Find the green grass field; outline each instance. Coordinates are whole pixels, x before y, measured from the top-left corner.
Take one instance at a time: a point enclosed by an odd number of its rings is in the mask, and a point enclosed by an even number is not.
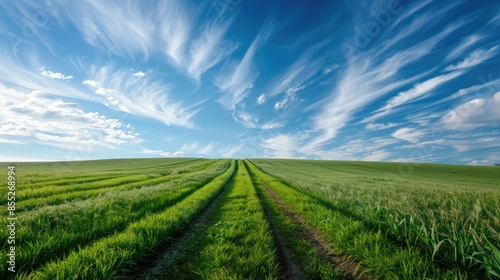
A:
[[[6,202],[0,210],[5,224],[0,228],[1,266],[0,279],[495,279],[500,276],[500,167],[489,167],[402,163],[261,159],[241,160],[176,158],[172,159],[135,159],[42,163],[18,163],[10,174],[6,163],[1,164],[3,170],[0,174],[4,200],[15,195],[15,216],[11,216]],[[15,217],[15,244],[8,244],[12,234],[7,217]],[[15,272],[9,271],[10,251],[15,245]],[[15,181],[15,194],[8,194],[7,181]]]

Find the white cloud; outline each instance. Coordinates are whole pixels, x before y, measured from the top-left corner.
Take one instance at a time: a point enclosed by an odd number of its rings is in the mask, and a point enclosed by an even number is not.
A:
[[[257,117],[247,112],[239,111],[233,113],[233,117],[236,122],[240,123],[247,128],[256,128],[257,126],[258,121],[259,121]]]
[[[134,73],[133,76],[140,77],[144,77],[145,75],[145,73],[141,71]]]
[[[285,92],[285,97],[280,101],[276,102],[274,108],[275,110],[279,110],[287,107],[298,100],[298,98],[296,94],[298,91],[302,90],[306,87],[300,83],[296,83],[295,85],[288,88]]]
[[[58,160],[49,160],[40,158],[28,157],[15,157],[1,156],[0,158],[0,162],[11,162],[9,163],[16,162],[43,162],[60,161]]]
[[[39,70],[42,70],[41,75],[54,79],[70,80],[73,79],[73,76],[65,76],[64,74],[60,73],[53,73],[55,72],[45,70],[45,67],[43,67]]]
[[[27,143],[23,142],[15,140],[4,139],[0,138],[0,143],[13,144],[25,144]]]
[[[181,157],[185,155],[185,153],[181,151],[169,152],[158,150],[145,149],[140,152],[144,154],[148,154],[159,155],[165,157]]]
[[[484,126],[496,126],[500,125],[500,92],[498,92],[490,98],[479,98],[471,100],[457,107],[449,112],[440,119],[445,128],[451,130],[468,130]]]
[[[418,75],[414,77],[390,83],[386,82],[390,76],[394,74],[402,65],[389,65],[393,62],[388,60],[385,63],[377,67],[373,68],[367,63],[354,62],[348,66],[341,79],[332,93],[328,98],[319,103],[323,107],[320,111],[314,118],[314,129],[319,132],[316,137],[302,148],[304,153],[309,154],[319,154],[322,146],[326,144],[335,137],[340,129],[345,126],[355,112],[377,99],[391,91],[420,77]],[[397,59],[393,63],[399,63]]]
[[[405,140],[410,142],[415,143],[419,142],[420,138],[426,133],[417,130],[413,128],[402,128],[397,130],[393,133],[391,135],[396,138],[399,139]]]
[[[264,93],[260,95],[257,100],[257,104],[260,105],[264,104],[267,100],[266,96]]]
[[[103,95],[105,96],[112,93],[116,92],[116,91],[112,89],[104,88],[100,87],[102,88],[98,88],[95,92],[97,94]]]
[[[268,129],[272,129],[282,127],[284,126],[284,123],[277,121],[270,121],[272,122],[268,122],[262,125],[261,128],[266,130]]]
[[[96,87],[100,84],[99,83],[95,81],[91,80],[87,80],[83,81],[83,84],[88,85],[95,88]]]
[[[473,160],[470,162],[466,164],[469,165],[475,165],[490,166],[496,164],[497,162],[489,160]]]
[[[279,110],[283,108],[287,104],[288,100],[288,98],[284,98],[284,99],[275,103],[274,108],[275,110]]]
[[[12,138],[16,141],[33,140],[42,144],[54,146],[72,150],[93,150],[104,147],[112,148],[124,144],[135,144],[141,141],[138,134],[129,129],[121,122],[116,119],[110,119],[96,112],[86,112],[79,108],[77,104],[63,101],[52,96],[41,92],[23,93],[0,85],[0,102],[3,109],[0,113],[2,120],[0,128],[0,135]]]
[[[437,140],[432,140],[415,143],[403,145],[396,147],[398,149],[420,149],[424,148],[437,149],[443,146],[447,145],[448,141],[443,139],[439,139]]]
[[[445,71],[453,71],[455,70],[469,68],[480,64],[491,58],[496,54],[497,46],[495,46],[487,50],[483,49],[481,50],[477,50],[469,54],[464,60],[460,62],[455,65],[451,65],[445,68]]]
[[[287,134],[279,134],[277,135],[263,140],[260,144],[263,148],[272,150],[271,153],[273,157],[290,158],[295,156],[298,144],[296,139],[293,135]]]
[[[382,161],[394,155],[393,153],[383,150],[379,150],[381,151],[376,151],[369,154],[362,159],[362,160],[367,161]]]

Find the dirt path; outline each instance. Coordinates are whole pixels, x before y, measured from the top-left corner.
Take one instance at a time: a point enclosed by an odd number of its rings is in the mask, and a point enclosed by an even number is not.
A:
[[[261,181],[261,184],[282,208],[285,214],[296,224],[300,225],[300,235],[303,239],[308,240],[310,244],[316,248],[323,256],[331,262],[336,264],[339,269],[346,277],[346,279],[353,279],[368,280],[373,279],[365,275],[356,277],[355,275],[363,271],[359,266],[359,262],[350,260],[341,256],[332,254],[332,249],[324,240],[319,231],[313,229],[309,229],[304,225],[306,224],[303,218],[296,213],[282,200],[280,196],[271,189],[265,182]],[[288,279],[301,279],[299,278],[285,278]],[[291,258],[291,256],[287,256],[286,258]],[[288,250],[288,254],[290,254],[290,250]]]
[[[270,211],[263,202],[261,204],[264,211],[265,216],[270,225],[271,230],[274,238],[278,256],[283,268],[283,278],[286,279],[298,280],[299,279],[304,279],[300,267],[292,258],[292,251],[286,244],[286,242],[279,230],[276,222],[271,216]],[[258,195],[261,202],[263,198]]]
[[[224,185],[216,197],[189,226],[184,232],[180,234],[173,243],[168,243],[157,250],[162,253],[160,253],[156,256],[156,260],[144,268],[141,273],[133,276],[120,277],[120,279],[141,280],[164,279],[166,275],[161,275],[166,273],[165,269],[173,264],[176,260],[179,254],[183,253],[187,243],[196,240],[197,236],[202,232],[204,226],[207,222],[214,208],[218,206],[222,198],[227,191],[229,186],[231,185],[237,172],[235,171],[232,178]]]

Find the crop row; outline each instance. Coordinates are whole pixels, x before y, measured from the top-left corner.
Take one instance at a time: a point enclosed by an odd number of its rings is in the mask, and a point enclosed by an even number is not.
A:
[[[21,272],[17,277],[32,279],[106,279],[119,275],[123,270],[132,268],[148,255],[153,253],[156,246],[167,240],[177,232],[205,207],[231,177],[235,168],[233,163],[226,171],[200,188],[194,187],[195,191],[189,194],[179,202],[157,213],[149,213],[141,218],[128,224],[124,230],[98,240],[85,246],[80,246],[74,249],[64,257],[58,260],[52,260],[39,269],[31,273]]]
[[[300,220],[287,212],[288,207],[271,194],[264,183],[254,173],[250,172],[252,180],[262,204],[266,211],[267,218],[274,227],[276,243],[281,246],[282,272],[284,278],[315,279],[344,279],[353,277],[352,272],[342,272],[338,267],[338,263],[329,256],[329,252],[327,252],[315,238],[313,233],[303,226]],[[250,170],[248,162],[244,162],[248,170]]]
[[[140,181],[149,178],[155,178],[163,176],[201,170],[215,163],[212,161],[204,161],[199,164],[191,164],[180,169],[159,169],[157,168],[153,170],[135,170],[122,171],[119,173],[112,175],[93,175],[92,173],[78,178],[68,179],[67,178],[50,182],[38,182],[22,186],[20,195],[22,195],[22,199],[41,197],[45,197],[61,193],[96,188],[100,186],[108,186],[119,185],[124,183]]]
[[[65,188],[57,187],[51,187],[51,189],[55,189],[57,191],[49,191],[42,197],[24,198],[22,203],[17,208],[18,213],[28,210],[33,210],[44,206],[55,205],[72,201],[76,199],[83,200],[91,198],[109,192],[113,192],[127,190],[160,184],[176,179],[181,178],[188,174],[194,174],[198,172],[203,172],[214,168],[218,168],[217,166],[227,164],[220,161],[209,161],[202,165],[191,169],[187,172],[182,174],[175,174],[160,176],[159,177],[148,175],[136,176],[125,176],[121,178],[115,178],[111,180],[101,181],[90,184],[82,185],[69,186]],[[22,190],[18,192],[21,194],[26,190]],[[44,193],[39,191],[38,193],[42,194]]]
[[[27,187],[32,188],[49,185],[66,185],[79,182],[83,182],[95,176],[103,176],[116,177],[125,175],[129,175],[149,173],[153,171],[167,171],[171,172],[184,166],[209,161],[205,159],[127,159],[125,160],[91,161],[73,162],[35,163],[23,163],[18,169],[19,175],[17,179],[21,188]],[[0,177],[5,174],[0,174]]]
[[[18,214],[17,244],[22,244],[17,251],[17,261],[21,270],[27,272],[54,258],[62,257],[77,247],[82,246],[100,238],[113,234],[122,230],[130,223],[140,219],[147,215],[161,211],[184,198],[228,169],[230,161],[217,162],[209,169],[182,176],[177,176],[168,182],[147,187],[117,191],[103,192],[92,199],[69,202],[60,205],[48,206],[39,209]],[[4,250],[7,245],[6,239],[7,235],[6,230],[2,227],[0,241]],[[6,264],[5,259],[6,255],[2,254],[2,267]],[[6,273],[6,268],[1,272]]]
[[[236,177],[222,197],[220,202],[211,214],[204,232],[198,235],[197,239],[191,243],[192,247],[184,251],[183,257],[176,261],[173,267],[166,268],[162,277],[166,277],[170,279],[277,279],[279,274],[277,257],[275,253],[273,238],[270,232],[268,224],[264,216],[260,202],[248,173],[241,159],[238,163],[238,171]]]
[[[159,254],[158,249],[177,250],[170,247],[172,241],[186,232],[189,223],[196,233],[180,250],[180,255],[164,269],[162,277],[180,279],[275,279],[279,278],[340,279],[365,276],[386,279],[460,279],[491,278],[500,273],[499,223],[500,209],[499,179],[482,169],[442,166],[416,166],[412,174],[396,174],[398,164],[345,162],[277,160],[176,160],[169,162],[155,159],[151,162],[144,160],[130,161],[126,160],[86,162],[78,173],[63,173],[71,178],[59,179],[45,175],[55,172],[33,170],[31,174],[44,174],[40,182],[20,188],[17,219],[16,260],[19,279],[107,279],[134,275]],[[4,227],[0,232],[2,270],[0,278],[11,276],[6,269],[7,231]],[[194,220],[203,210],[208,220]],[[106,167],[102,174],[91,165]],[[348,264],[349,270],[337,267]]]
[[[370,230],[360,222],[347,216],[340,212],[330,208],[314,198],[287,186],[277,179],[264,173],[253,164],[249,164],[251,172],[277,193],[290,208],[304,219],[307,227],[318,230],[323,234],[327,243],[334,249],[336,254],[352,256],[359,260],[362,265],[366,267],[365,272],[371,272],[383,279],[423,279],[430,276],[441,279],[461,279],[466,278],[460,270],[442,270],[437,267],[428,259],[423,256],[417,248],[411,246],[403,248],[396,246],[380,231],[374,231]]]
[[[455,179],[437,180],[429,172],[439,173],[439,169],[428,171],[416,170],[418,176],[405,178],[388,176],[379,170],[369,170],[366,166],[345,168],[345,164],[327,163],[323,162],[312,164],[308,167],[305,162],[287,161],[253,160],[261,169],[286,182],[296,190],[315,198],[319,202],[348,216],[374,231],[381,231],[392,242],[406,249],[415,248],[436,265],[454,270],[461,274],[466,274],[470,277],[481,277],[486,270],[494,273],[495,262],[500,264],[500,255],[496,254],[500,235],[498,235],[500,210],[496,205],[500,205],[500,196],[497,188],[491,186],[491,182],[483,184],[479,179],[462,171],[462,175],[454,174]],[[443,173],[452,173],[446,166]],[[370,172],[374,172],[368,176],[363,175]],[[324,166],[313,166],[320,163]],[[489,174],[480,174],[487,177]]]

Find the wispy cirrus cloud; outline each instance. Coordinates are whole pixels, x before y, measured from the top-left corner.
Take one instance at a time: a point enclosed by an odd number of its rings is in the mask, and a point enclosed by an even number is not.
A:
[[[202,75],[207,71],[231,55],[240,46],[228,38],[227,34],[234,20],[233,18],[223,19],[216,17],[206,17],[211,7],[209,2],[203,2],[196,6],[186,1],[163,1],[157,3],[156,12],[154,15],[157,25],[155,32],[156,37],[160,40],[159,45],[166,47],[156,48],[156,50],[165,54],[173,66],[183,71],[189,76],[197,82],[199,82]]]
[[[298,84],[304,84],[316,75],[321,72],[322,67],[329,62],[329,58],[333,53],[327,49],[331,44],[331,40],[327,39],[309,48],[296,60],[292,63],[282,75],[281,79],[273,84],[269,89],[268,94],[271,97],[281,93],[285,94],[288,89]],[[325,75],[331,72],[327,71],[323,73]]]
[[[259,72],[255,65],[255,58],[259,49],[263,46],[272,34],[274,30],[272,22],[268,21],[263,26],[249,47],[240,61],[231,65],[226,65],[225,69],[216,77],[215,83],[224,94],[225,95],[217,100],[228,109],[234,109],[236,104],[245,98],[248,94],[259,74]]]
[[[475,44],[482,39],[483,39],[483,36],[475,34],[474,34],[470,36],[469,36],[463,40],[461,44],[457,46],[451,51],[450,52],[445,59],[445,61],[449,61],[454,59],[461,55],[462,54],[469,48]]]
[[[490,90],[488,91],[494,90],[496,90],[495,91],[500,89],[500,78],[493,80],[466,88],[458,90],[457,92],[450,95],[450,98],[453,99],[461,97],[471,93],[481,91],[485,89]]]
[[[436,69],[435,67],[423,72],[403,71],[412,65],[419,63],[432,52],[436,45],[464,25],[466,21],[457,21],[446,26],[438,31],[433,35],[422,41],[402,50],[393,48],[387,45],[375,45],[370,48],[359,48],[349,52],[345,52],[347,62],[330,95],[318,104],[322,104],[320,110],[312,119],[314,132],[310,134],[311,138],[301,149],[302,153],[320,155],[328,144],[334,139],[341,129],[349,123],[355,114],[364,109],[368,105],[401,88],[409,85],[427,76]],[[420,86],[393,100],[395,105],[423,94],[425,87],[429,86],[434,82],[428,82],[424,87]],[[387,34],[385,40],[389,42],[393,41],[392,45],[398,44],[397,40],[407,37],[397,33]],[[419,25],[418,17],[404,23],[408,26]],[[374,117],[361,121],[365,123],[372,122],[378,118]],[[413,13],[417,13],[421,8],[416,9],[419,4],[415,4],[415,9],[410,9]],[[354,26],[365,26],[367,23],[359,22]],[[365,17],[357,19],[361,21],[366,21]],[[351,41],[343,44],[355,44]],[[408,13],[404,13],[400,16],[404,17]],[[415,32],[417,28],[409,28]],[[450,78],[456,74],[450,74]],[[396,17],[395,21],[401,20]]]
[[[157,17],[160,27],[159,34],[162,41],[166,45],[164,49],[166,53],[176,64],[180,64],[184,63],[184,54],[188,40],[192,34],[195,27],[194,22],[190,19],[191,15],[195,19],[198,13],[195,8],[182,1],[162,1],[157,8],[158,13],[155,16]]]
[[[232,22],[231,20],[227,20],[221,23],[215,22],[210,23],[202,32],[199,38],[193,41],[190,50],[190,55],[189,62],[187,66],[187,71],[195,80],[199,80],[202,74],[232,54],[239,46],[231,41],[224,38]]]
[[[415,101],[425,96],[433,91],[433,90],[449,81],[454,79],[458,77],[464,73],[461,71],[457,71],[441,75],[434,77],[416,85],[410,89],[399,93],[395,96],[389,99],[384,106],[377,110],[375,114],[366,119],[373,121],[389,114],[395,108],[404,104]]]
[[[148,16],[146,16],[147,12],[142,5],[138,2],[129,1],[125,3],[93,1],[89,3],[82,1],[80,2],[72,2],[62,7],[60,16],[61,20],[68,22],[78,29],[87,43],[100,49],[121,56],[126,56],[134,58],[143,56],[148,57],[152,49],[155,36],[154,34],[155,26]]]
[[[396,130],[394,133],[390,134],[395,138],[408,141],[412,143],[418,143],[420,139],[425,133],[414,128],[410,128],[407,127]]]
[[[230,27],[233,22],[233,18],[226,19],[205,17],[205,15],[211,7],[207,2],[203,2],[197,7],[186,1],[164,1],[158,3],[156,18],[159,24],[157,32],[162,43],[166,45],[166,48],[162,49],[170,59],[174,66],[183,70],[196,81],[200,80],[202,74],[225,59],[237,49],[239,45],[228,39],[226,35]]]
[[[398,142],[398,140],[390,137],[376,137],[372,138],[358,138],[350,140],[339,146],[331,149],[325,150],[321,153],[316,155],[318,159],[341,159],[356,160],[373,161],[375,160],[380,161],[387,160],[395,155],[393,152],[390,152],[389,147]]]
[[[387,129],[390,128],[400,125],[401,124],[393,123],[370,123],[365,126],[366,129],[374,131]]]
[[[60,23],[63,30],[73,26],[81,35],[87,44],[106,54],[110,54],[135,60],[147,61],[151,55],[163,54],[170,64],[196,81],[209,69],[218,64],[234,52],[240,46],[227,38],[227,33],[234,20],[233,18],[222,19],[214,14],[209,16],[211,6],[209,2],[193,3],[188,1],[173,0],[169,1],[160,1],[146,4],[134,1],[114,2],[83,1],[77,2],[70,2],[57,6],[57,12],[52,11],[50,5],[33,3],[29,4],[19,3],[14,4],[15,8],[22,14],[27,8],[34,9],[39,14],[44,14],[54,16],[56,21]]]
[[[340,129],[345,126],[355,113],[374,101],[400,87],[408,84],[420,78],[423,74],[397,80],[393,81],[393,76],[397,73],[402,66],[398,60],[386,60],[382,64],[374,65],[365,61],[361,62],[359,61],[349,64],[343,74],[337,86],[332,90],[332,94],[323,101],[323,105],[318,113],[313,117],[314,127],[316,135],[311,141],[302,148],[304,153],[310,153],[319,154],[321,148],[336,136]]]
[[[42,75],[40,71],[42,68],[39,58],[35,57],[33,53],[25,53],[27,61],[20,61],[12,54],[11,50],[4,48],[0,44],[0,51],[3,55],[3,57],[0,61],[0,83],[5,85],[23,88],[29,91],[35,90],[49,93],[61,96],[85,100],[91,100],[91,98],[79,88],[74,86],[69,77],[60,73],[55,73],[58,78],[50,77],[51,74]],[[68,78],[69,79],[60,79],[63,77]]]
[[[170,100],[170,85],[158,81],[153,76],[146,73],[144,75],[138,76],[128,69],[119,68],[110,65],[99,68],[95,73],[89,73],[89,80],[86,80],[82,83],[91,87],[94,92],[101,97],[101,101],[107,106],[112,109],[135,115],[142,116],[158,120],[168,125],[173,125],[185,127],[193,127],[192,118],[197,111],[184,106],[179,102]]]
[[[247,112],[241,111],[236,111],[233,113],[233,117],[236,122],[242,124],[244,127],[249,128],[257,128],[258,126],[258,121],[259,121],[257,117]]]
[[[476,50],[471,53],[462,61],[454,65],[451,65],[445,68],[445,71],[452,71],[456,70],[469,68],[480,64],[486,61],[491,58],[497,53],[496,51],[498,47],[496,46],[495,46],[487,50],[486,49],[482,49]]]

